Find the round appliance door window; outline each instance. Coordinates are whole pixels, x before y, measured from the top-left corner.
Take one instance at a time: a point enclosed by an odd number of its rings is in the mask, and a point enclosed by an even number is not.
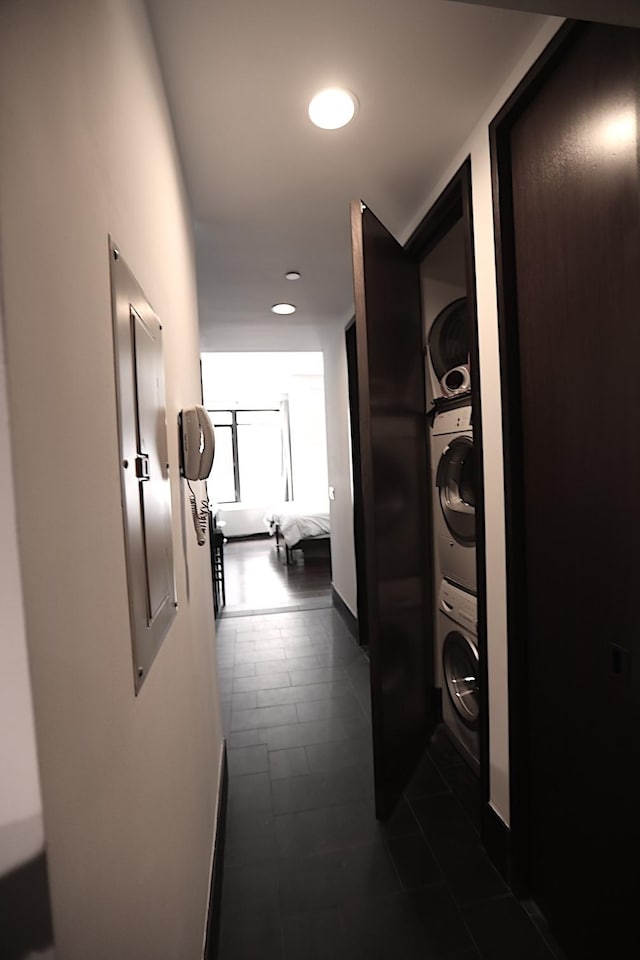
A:
[[[479,700],[478,667],[478,654],[475,645],[458,631],[452,631],[446,636],[443,647],[443,665],[445,684],[451,701],[459,717],[470,727],[477,727],[480,707]]]
[[[431,327],[428,339],[429,353],[434,370],[439,381],[450,371],[467,363],[470,349],[469,342],[469,325],[467,299],[463,297],[447,305],[436,317]]]
[[[454,439],[443,451],[438,467],[436,478],[436,484],[439,489],[440,503],[445,521],[452,536],[461,544],[470,545],[475,543],[475,469],[473,440],[465,435]]]

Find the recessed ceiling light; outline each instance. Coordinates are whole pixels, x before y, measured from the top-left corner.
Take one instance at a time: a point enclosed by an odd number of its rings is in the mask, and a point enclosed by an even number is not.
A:
[[[281,315],[285,315],[292,314],[296,311],[296,307],[292,304],[288,303],[278,303],[272,306],[271,311],[277,314]]]
[[[299,280],[301,277],[301,272],[293,270],[295,271],[290,271],[285,274],[285,279],[292,281]]]
[[[354,94],[342,89],[330,88],[320,92],[310,102],[308,111],[311,121],[317,126],[324,129],[336,129],[342,127],[351,121],[356,113],[357,105],[357,99]]]

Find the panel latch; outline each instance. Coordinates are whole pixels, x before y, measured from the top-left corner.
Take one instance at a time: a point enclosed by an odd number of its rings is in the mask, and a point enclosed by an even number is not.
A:
[[[147,481],[150,479],[149,462],[149,456],[145,454],[137,454],[136,459],[136,477],[142,481]]]

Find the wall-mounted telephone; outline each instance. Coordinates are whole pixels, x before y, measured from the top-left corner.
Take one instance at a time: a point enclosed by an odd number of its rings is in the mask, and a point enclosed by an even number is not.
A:
[[[181,472],[187,479],[196,480],[204,480],[209,476],[213,462],[215,446],[215,438],[213,426],[207,412],[203,406],[198,405],[190,408],[183,409],[179,415],[179,422],[181,437]]]
[[[207,498],[203,499],[198,507],[195,494],[189,480],[205,480],[210,474],[213,462],[215,446],[215,436],[213,426],[207,412],[203,406],[198,405],[190,408],[183,409],[179,415],[181,466],[181,474],[186,478],[190,493],[191,511],[199,545],[204,545],[209,522],[209,502]]]

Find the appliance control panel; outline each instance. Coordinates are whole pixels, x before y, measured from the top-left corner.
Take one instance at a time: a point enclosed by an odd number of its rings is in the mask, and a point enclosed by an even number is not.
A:
[[[472,409],[471,403],[470,405],[449,410],[445,410],[437,414],[433,423],[433,435],[440,435],[459,432],[472,429],[471,419]]]
[[[467,628],[475,635],[477,634],[477,600],[475,596],[444,579],[441,583],[439,594],[439,609],[457,623]]]

